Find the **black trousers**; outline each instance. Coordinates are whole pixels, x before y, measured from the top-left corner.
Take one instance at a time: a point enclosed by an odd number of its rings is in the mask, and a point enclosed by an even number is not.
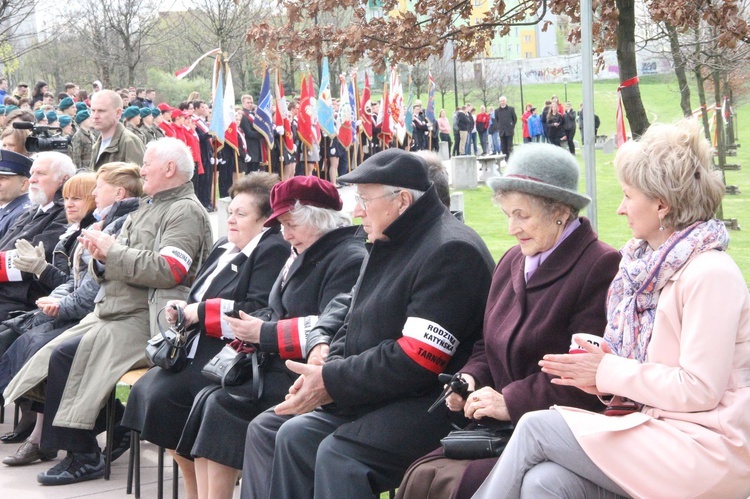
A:
[[[575,128],[572,129],[564,131],[566,132],[567,140],[568,147],[571,154],[575,155],[575,147],[574,140],[573,140],[575,136],[576,130]]]
[[[372,497],[376,493],[398,487],[405,470],[414,458],[406,458],[365,444],[337,437],[332,434],[338,427],[353,420],[319,410],[293,417],[277,416],[271,408],[254,419],[247,431],[241,497],[247,499],[274,497],[292,498],[323,497],[330,499],[342,499]]]
[[[207,208],[212,205],[211,201],[211,184],[213,180],[213,166],[209,164],[210,165],[204,165],[204,174],[198,174],[197,166],[193,179],[195,193],[202,205]]]
[[[59,408],[63,392],[69,376],[77,349],[83,336],[79,336],[66,341],[57,346],[52,352],[49,364],[44,411],[44,421],[41,442],[41,447],[47,449],[58,449],[81,453],[91,453],[100,451],[96,436],[106,429],[106,420],[104,407],[100,412],[92,430],[86,430],[56,426],[52,424]],[[117,404],[115,416],[116,422],[121,419],[124,408],[121,404]]]
[[[506,159],[508,158],[513,149],[513,135],[503,135],[500,137],[501,143],[501,149],[503,154],[505,155]]]

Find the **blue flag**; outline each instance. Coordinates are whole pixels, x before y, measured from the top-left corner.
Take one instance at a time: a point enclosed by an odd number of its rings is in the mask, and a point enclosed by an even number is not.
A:
[[[272,112],[271,113],[272,96],[269,71],[267,66],[264,71],[264,76],[259,97],[259,101],[255,111],[256,116],[252,126],[265,138],[269,148],[273,146],[274,142],[274,126]]]
[[[220,60],[220,57],[217,57],[214,68],[213,85],[213,109],[223,110],[224,106],[223,100],[225,91],[223,72],[223,65]],[[225,140],[225,133],[227,125],[224,121],[224,113],[221,111],[212,115],[210,122],[209,131],[217,140],[223,144]]]
[[[353,80],[351,78],[348,83],[348,92],[350,105],[352,109],[352,121],[353,139],[356,143],[359,135],[355,122],[358,120],[358,109],[356,103],[355,89],[353,84]]]
[[[435,111],[435,94],[436,86],[433,78],[430,72],[429,74],[428,97],[428,102],[426,110],[426,116],[428,120],[432,123],[436,122]]]
[[[337,135],[332,104],[330,84],[328,59],[324,56],[321,81],[319,92],[319,97],[317,103],[318,121],[321,129],[328,137],[333,138]]]
[[[405,128],[406,132],[409,136],[413,136],[413,96],[411,78],[409,80],[409,98],[406,111],[404,123]]]

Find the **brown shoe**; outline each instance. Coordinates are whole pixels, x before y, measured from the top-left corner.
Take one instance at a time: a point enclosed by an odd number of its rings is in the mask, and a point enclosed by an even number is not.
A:
[[[56,458],[58,451],[54,450],[40,449],[39,445],[27,440],[22,445],[16,452],[14,455],[6,457],[3,461],[3,464],[10,466],[19,466],[31,464],[37,461],[48,461]]]

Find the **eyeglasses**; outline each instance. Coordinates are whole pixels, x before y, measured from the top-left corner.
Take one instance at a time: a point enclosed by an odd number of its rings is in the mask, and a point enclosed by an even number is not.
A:
[[[368,199],[362,198],[360,195],[356,194],[354,196],[355,203],[363,210],[367,210],[367,203],[371,202],[371,201],[398,194],[399,191],[392,191],[394,192],[389,192],[385,194]]]

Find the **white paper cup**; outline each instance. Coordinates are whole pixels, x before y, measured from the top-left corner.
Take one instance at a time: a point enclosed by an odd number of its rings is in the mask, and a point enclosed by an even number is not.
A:
[[[598,347],[602,347],[601,346],[603,342],[603,338],[599,336],[594,335],[585,333],[576,333],[572,335],[571,342],[569,349],[569,354],[586,353],[586,350],[584,349],[576,343],[575,339],[578,338]]]

